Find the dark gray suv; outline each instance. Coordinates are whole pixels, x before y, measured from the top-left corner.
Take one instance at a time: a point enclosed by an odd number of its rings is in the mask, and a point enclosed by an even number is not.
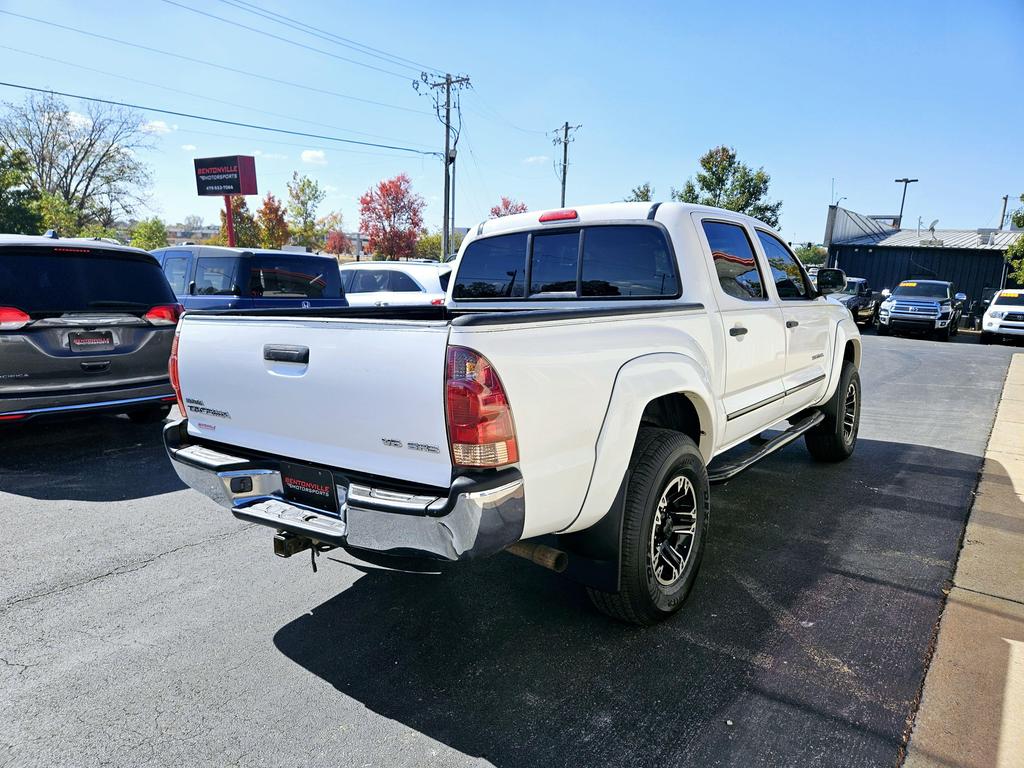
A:
[[[128,414],[135,421],[156,421],[164,419],[176,399],[168,377],[168,358],[181,309],[155,258],[144,251],[95,240],[0,235],[0,425],[20,422],[36,417],[102,410]]]

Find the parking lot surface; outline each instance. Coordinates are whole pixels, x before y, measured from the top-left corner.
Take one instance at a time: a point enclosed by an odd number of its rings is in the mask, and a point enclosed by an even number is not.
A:
[[[648,630],[617,624],[593,610],[578,587],[529,563],[504,555],[452,569],[438,577],[397,574],[336,562],[347,558],[329,553],[315,575],[303,555],[285,561],[272,556],[270,531],[241,523],[177,481],[162,451],[159,428],[110,418],[26,427],[0,434],[0,524],[7,537],[0,573],[0,765],[550,765],[897,765],[903,750],[1012,348],[864,337],[864,408],[858,452],[842,465],[816,465],[798,442],[713,493],[712,531],[700,578],[682,614]]]

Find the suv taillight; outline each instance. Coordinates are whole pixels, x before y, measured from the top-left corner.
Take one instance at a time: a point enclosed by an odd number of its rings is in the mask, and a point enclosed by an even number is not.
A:
[[[471,349],[452,346],[447,353],[446,390],[448,433],[454,465],[468,467],[498,467],[517,462],[519,457],[514,424],[509,402],[497,372],[486,358]]]
[[[169,325],[176,324],[184,310],[181,304],[154,305],[144,316],[144,319],[152,324],[159,325]]]
[[[11,307],[0,307],[0,330],[16,330],[22,328],[30,322],[30,316],[21,310]]]
[[[187,417],[187,412],[185,408],[181,391],[178,367],[178,351],[179,345],[180,329],[176,329],[172,343],[170,355],[168,362],[168,371],[170,382],[175,393],[177,404],[182,417]]]

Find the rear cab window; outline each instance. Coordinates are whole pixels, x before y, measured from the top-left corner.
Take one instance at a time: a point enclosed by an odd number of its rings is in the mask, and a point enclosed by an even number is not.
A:
[[[682,294],[674,255],[663,230],[658,226],[639,224],[596,224],[482,238],[469,244],[460,259],[452,290],[453,299],[615,299],[675,298]]]
[[[0,248],[0,306],[17,308],[35,318],[72,313],[112,310],[143,313],[154,306],[171,304],[177,301],[154,257],[102,248],[68,247]]]
[[[342,297],[341,277],[335,260],[328,258],[277,255],[256,253],[249,258],[249,290],[252,297],[259,298],[284,298],[337,299]]]

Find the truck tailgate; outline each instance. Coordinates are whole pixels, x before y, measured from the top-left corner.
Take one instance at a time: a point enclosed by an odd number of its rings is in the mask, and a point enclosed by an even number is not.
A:
[[[283,318],[186,315],[181,324],[178,356],[181,387],[188,414],[190,434],[291,459],[442,487],[450,485],[452,467],[447,437],[444,394],[445,358],[449,328],[444,322]]]

